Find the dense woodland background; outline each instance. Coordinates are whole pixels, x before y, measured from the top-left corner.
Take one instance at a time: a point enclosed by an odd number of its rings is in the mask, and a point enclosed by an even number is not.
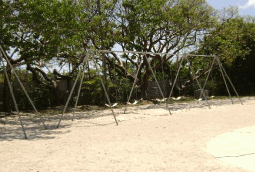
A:
[[[189,57],[190,62],[184,61],[180,65],[177,60],[183,58],[183,54],[215,55],[219,57],[237,90],[240,95],[255,95],[255,89],[255,48],[255,16],[240,16],[237,7],[229,7],[218,11],[214,9],[204,0],[61,0],[17,0],[0,0],[0,44],[35,104],[37,108],[42,109],[51,106],[64,105],[78,71],[85,69],[85,79],[82,84],[81,96],[79,104],[102,105],[105,101],[103,90],[99,78],[90,57],[89,62],[84,66],[80,65],[88,50],[112,50],[117,48],[121,51],[135,51],[161,53],[157,54],[143,55],[136,53],[100,53],[95,56],[100,66],[100,75],[103,79],[113,102],[126,102],[138,69],[138,77],[134,91],[131,99],[149,98],[150,84],[154,79],[149,66],[151,66],[156,75],[157,80],[163,83],[162,89],[167,89],[173,82],[177,72],[177,68],[181,65],[181,72],[174,90],[174,96],[194,96],[194,90],[198,89],[194,77],[198,78],[200,83],[204,83],[213,59],[193,56]],[[209,95],[228,95],[218,66],[214,65],[209,81],[205,88],[209,91]],[[3,102],[3,111],[9,112],[13,109],[13,104],[7,83],[3,71],[3,64],[0,63],[0,98]],[[11,79],[17,101],[20,109],[27,110],[32,108],[18,84],[9,65],[5,64],[8,74]],[[75,103],[76,91],[70,104]],[[195,77],[191,72],[191,65],[194,69]],[[162,53],[171,53],[167,55]]]

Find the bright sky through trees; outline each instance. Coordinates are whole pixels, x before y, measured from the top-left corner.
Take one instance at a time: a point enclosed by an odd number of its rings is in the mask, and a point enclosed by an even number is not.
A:
[[[241,16],[242,15],[250,15],[255,16],[255,0],[207,0],[209,4],[215,8],[216,9],[222,9],[223,7],[234,6],[239,6]]]

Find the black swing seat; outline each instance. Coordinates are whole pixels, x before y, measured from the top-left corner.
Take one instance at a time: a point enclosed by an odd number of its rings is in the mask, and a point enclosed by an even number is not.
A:
[[[156,104],[161,103],[166,101],[168,99],[166,98],[161,99],[155,98],[157,99],[151,99],[155,105]]]

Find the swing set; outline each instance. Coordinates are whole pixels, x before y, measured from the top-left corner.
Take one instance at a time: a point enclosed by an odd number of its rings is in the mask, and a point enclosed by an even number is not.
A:
[[[170,55],[170,53],[155,53],[147,52],[125,51],[119,51],[97,50],[88,50],[81,64],[83,70],[79,70],[67,100],[64,107],[56,128],[59,128],[62,120],[70,101],[77,83],[81,74],[81,80],[78,88],[77,97],[74,107],[73,112],[73,117],[74,117],[80,95],[82,84],[84,79],[85,71],[85,66],[88,62],[88,60],[92,61],[99,77],[102,86],[104,91],[107,102],[106,106],[110,108],[115,121],[116,125],[118,125],[118,121],[114,112],[113,107],[117,107],[117,102],[113,104],[111,102],[106,88],[101,75],[100,76],[100,71],[97,62],[96,58],[100,56],[101,53],[109,53],[113,52],[117,53],[134,53],[142,55],[145,57],[143,62],[141,60],[137,60],[137,66],[138,66],[133,84],[127,100],[127,104],[131,104],[135,105],[138,104],[139,100],[135,100],[132,104],[130,101],[133,92],[137,82],[139,71],[140,73],[142,63],[144,62],[146,63],[150,70],[160,92],[162,99],[155,100],[158,102],[165,102],[166,110],[168,110],[170,115],[172,115],[169,107],[168,107],[170,99],[179,100],[180,98],[176,98],[172,97],[173,92],[173,88],[175,87],[177,80],[180,74],[181,66],[179,65],[176,76],[172,85],[168,98],[165,97],[161,87],[151,66],[147,57],[151,54],[166,55]],[[208,58],[209,57],[213,58],[212,63],[205,81],[203,88],[195,75],[192,65],[189,66],[191,70],[191,74],[195,80],[201,90],[200,97],[203,96],[209,108],[211,108],[207,98],[203,90],[204,90],[205,86],[207,83],[213,67],[216,62],[219,67],[224,82],[231,101],[233,105],[234,103],[227,84],[227,80],[228,80],[238,98],[242,105],[243,104],[233,84],[227,74],[221,62],[219,57],[213,55],[209,56],[205,55],[199,55],[183,54],[180,60],[180,63],[178,61],[176,62],[180,64],[185,60],[190,64],[189,56],[194,56],[204,57]],[[23,91],[28,99],[34,110],[39,117],[45,129],[48,129],[43,120],[26,91],[23,85],[10,62],[7,56],[0,45],[0,63],[3,67],[4,74],[7,80],[8,86],[10,89],[11,96],[14,103],[16,112],[17,112],[24,135],[27,140],[28,138],[20,114],[13,90],[9,79],[7,73],[5,66],[4,59],[10,67],[18,81]],[[162,65],[163,80],[165,80],[163,65],[164,61],[161,59]],[[127,106],[124,111],[126,114]]]

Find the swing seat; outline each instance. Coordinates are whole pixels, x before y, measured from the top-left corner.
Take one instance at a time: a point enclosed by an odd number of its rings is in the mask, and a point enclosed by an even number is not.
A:
[[[172,97],[173,100],[180,100],[182,98],[180,96],[176,98]]]
[[[136,105],[138,102],[136,99],[133,104],[134,105]]]
[[[143,98],[142,98],[138,100],[135,100],[133,103],[129,102],[125,102],[129,105],[131,105],[131,104],[135,105],[139,103],[139,102],[143,100]]]
[[[158,99],[154,99],[159,102],[163,102],[167,100],[167,98],[160,99],[156,98]]]
[[[164,102],[168,99],[166,98],[161,99],[155,98],[157,99],[150,99],[152,100],[154,104],[158,104],[159,103]]]
[[[109,107],[113,107],[112,108],[117,106],[118,104],[119,103],[115,103],[111,106],[107,104],[105,104],[105,106]]]
[[[132,103],[130,102],[125,102],[129,105],[133,105],[131,104],[135,105],[139,102],[136,100]]]
[[[169,98],[164,98],[160,100],[163,102],[165,101]]]

